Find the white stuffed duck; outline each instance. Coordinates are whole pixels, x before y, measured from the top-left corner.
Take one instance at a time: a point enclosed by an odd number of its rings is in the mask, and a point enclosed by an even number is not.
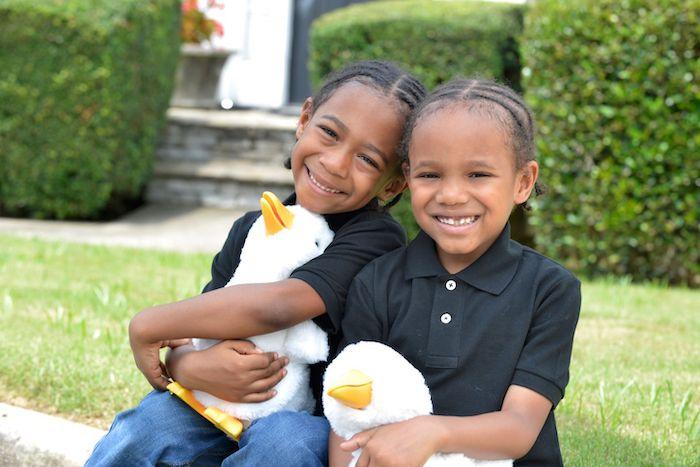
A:
[[[203,391],[189,391],[174,381],[167,388],[233,438],[237,440],[243,428],[241,421],[251,421],[281,410],[312,411],[315,403],[309,384],[309,364],[327,360],[328,354],[327,334],[310,320],[284,330],[249,338],[257,347],[266,352],[274,352],[288,357],[287,374],[275,387],[277,393],[273,398],[261,403],[236,403],[225,401]],[[239,265],[227,285],[274,282],[287,278],[293,270],[320,255],[331,242],[334,235],[322,216],[308,211],[299,205],[284,206],[274,194],[266,191],[260,201],[263,215],[252,224],[241,253]],[[198,350],[204,350],[220,341],[210,339],[193,339],[193,345]]]
[[[403,421],[418,416],[432,413],[432,404],[429,390],[421,373],[400,354],[386,345],[375,342],[362,341],[346,347],[329,365],[324,376],[323,401],[324,412],[334,432],[347,440],[358,433],[382,425]],[[512,460],[496,461],[479,461],[469,458],[462,454],[445,454],[437,453],[429,458],[425,465],[430,467],[445,466],[483,466],[498,467],[512,466]],[[360,448],[354,452],[350,467],[354,466],[361,453]]]

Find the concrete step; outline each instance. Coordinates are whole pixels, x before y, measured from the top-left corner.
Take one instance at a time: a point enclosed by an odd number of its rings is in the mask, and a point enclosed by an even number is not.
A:
[[[280,165],[275,165],[268,163],[258,163],[244,160],[215,159],[205,161],[157,160],[154,167],[154,176],[147,190],[147,199],[152,202],[246,210],[259,209],[259,197],[264,190],[272,191],[281,198],[288,196],[293,190],[293,180],[291,172]]]
[[[271,190],[281,197],[287,196],[294,189],[291,173],[283,167],[283,162],[289,155],[295,140],[296,117],[259,111],[228,111],[180,108],[169,108],[167,127],[157,149],[153,178],[148,187],[146,197],[149,202],[248,210],[258,208],[258,201],[262,191]]]
[[[257,111],[233,111],[171,108],[168,112],[168,121],[167,128],[157,151],[157,159],[194,160],[225,159],[238,159],[262,162],[281,163],[289,154],[295,140],[296,117]]]

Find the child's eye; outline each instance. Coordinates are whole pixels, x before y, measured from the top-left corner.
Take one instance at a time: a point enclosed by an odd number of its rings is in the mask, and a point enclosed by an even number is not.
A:
[[[325,133],[332,138],[335,139],[338,137],[338,134],[333,130],[325,126],[319,125],[319,128]]]
[[[490,174],[482,172],[473,172],[475,173],[470,173],[469,176],[470,178],[474,178],[489,177],[490,175]]]
[[[364,154],[358,154],[358,157],[364,162],[372,167],[376,169],[379,169],[379,165],[370,157]]]
[[[416,175],[416,178],[435,179],[440,177],[439,176],[437,173],[428,172],[424,172]]]

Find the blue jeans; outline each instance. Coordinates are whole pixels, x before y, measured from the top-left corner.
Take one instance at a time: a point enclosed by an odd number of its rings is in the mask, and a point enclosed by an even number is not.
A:
[[[327,450],[329,427],[326,418],[313,416],[303,412],[282,411],[254,421],[242,434],[239,443],[233,441],[178,398],[167,392],[153,391],[145,397],[137,407],[118,414],[107,434],[96,446],[86,466],[199,466],[212,465],[235,466],[327,466]]]

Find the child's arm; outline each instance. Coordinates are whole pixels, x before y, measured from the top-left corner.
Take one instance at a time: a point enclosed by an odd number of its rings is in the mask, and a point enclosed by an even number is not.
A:
[[[351,452],[359,448],[364,449],[357,466],[374,465],[421,465],[435,452],[453,452],[462,453],[469,457],[480,459],[518,459],[528,453],[536,440],[551,410],[552,404],[547,398],[527,388],[513,385],[507,391],[501,411],[471,416],[460,417],[444,416],[422,416],[403,422],[387,425],[360,433],[349,440],[340,444],[340,448]]]
[[[177,381],[189,389],[201,390],[228,401],[245,403],[262,402],[271,398],[276,394],[272,389],[286,374],[284,367],[288,362],[288,358],[269,353],[263,353],[251,342],[243,340],[227,340],[201,351],[196,351],[192,345],[179,347],[170,351],[166,357],[166,364],[169,374]]]
[[[324,313],[326,309],[324,302],[318,293],[304,281],[297,279],[286,279],[278,282],[263,284],[245,284],[217,289],[183,301],[157,306],[143,310],[132,319],[129,326],[129,337],[136,364],[152,386],[163,390],[167,384],[158,352],[169,340],[190,337],[225,339],[243,338],[284,329]]]

